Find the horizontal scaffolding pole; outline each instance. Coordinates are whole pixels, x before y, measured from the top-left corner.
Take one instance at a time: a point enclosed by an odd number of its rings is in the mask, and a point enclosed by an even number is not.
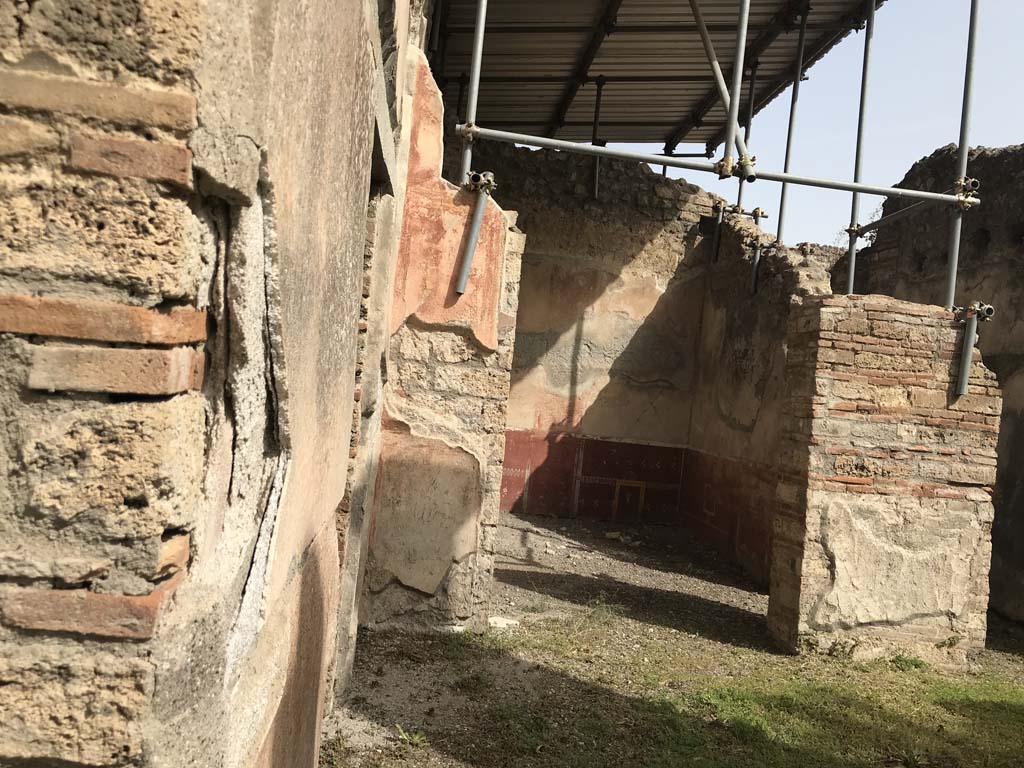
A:
[[[458,135],[474,140],[481,139],[563,151],[579,154],[620,159],[710,173],[718,174],[718,164],[688,160],[661,155],[626,151],[525,134],[490,129],[462,124],[456,127]],[[971,205],[981,204],[978,198],[916,190],[823,179],[792,174],[758,170],[757,179],[772,181],[900,199],[916,200],[957,205],[962,205],[969,199]]]

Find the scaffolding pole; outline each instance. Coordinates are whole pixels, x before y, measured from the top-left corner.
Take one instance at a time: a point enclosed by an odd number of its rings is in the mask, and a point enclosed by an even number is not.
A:
[[[698,161],[664,155],[628,151],[530,135],[479,127],[474,125],[463,124],[456,127],[457,134],[465,138],[489,140],[568,152],[578,154],[613,158],[708,173],[718,173],[718,164]],[[777,172],[759,171],[758,178],[769,181],[784,182],[797,185],[909,200],[962,205],[969,199],[972,206],[981,202],[978,198],[919,190],[880,186],[845,181],[824,179]]]
[[[733,158],[733,145],[736,139],[738,132],[739,109],[742,90],[747,31],[749,22],[750,0],[739,0],[739,12],[737,28],[736,50],[734,58],[732,84],[728,106],[728,118],[726,126],[725,147],[724,156],[719,169],[720,178],[727,178],[733,174],[734,163]],[[750,156],[740,156],[739,165],[749,164],[751,160]]]
[[[701,10],[698,0],[689,0],[692,13],[698,30],[720,99],[726,112],[729,113],[731,102],[728,88],[717,55]],[[750,157],[745,141],[736,126],[735,137],[737,151],[741,158]],[[743,166],[744,176],[749,181],[754,181],[755,175],[752,165],[748,163]]]
[[[465,122],[471,125],[475,124],[477,110],[487,9],[487,0],[477,0],[477,11],[472,52],[468,98],[465,118]],[[460,185],[465,182],[472,168],[472,137],[464,137],[460,173],[458,181]]]
[[[962,194],[965,190],[969,156],[969,140],[976,40],[977,36],[977,25],[980,0],[972,0],[971,5],[965,68],[965,73],[958,154],[957,175],[954,181],[954,190]],[[944,305],[949,308],[954,307],[964,206],[956,206],[951,216],[947,262],[947,279]]]
[[[755,93],[757,80],[758,62],[754,60],[750,67],[750,73],[747,112],[743,135],[745,143],[749,143],[752,129],[752,122],[755,110]],[[741,175],[738,182],[737,203],[737,207],[742,207],[743,192],[746,179]]]
[[[854,181],[859,182],[861,178],[863,144],[868,90],[871,44],[873,36],[875,12],[875,0],[867,0],[867,9],[858,120],[854,165]],[[858,238],[859,194],[855,191],[852,196],[850,226],[848,230],[849,235],[848,256],[847,294],[853,294],[854,290]]]
[[[757,237],[752,258],[751,283],[751,290],[752,294],[757,295],[759,284],[759,274],[762,252],[762,248],[760,236]],[[752,213],[752,219],[755,225],[759,227],[762,215],[761,208],[756,208]]]
[[[805,6],[802,12],[799,31],[797,56],[789,114],[785,154],[783,168],[783,173],[789,173],[791,165],[792,150],[800,88],[803,75],[807,27],[810,10],[809,6]],[[776,238],[778,244],[783,242],[784,221],[787,198],[788,184],[784,182],[781,187]]]

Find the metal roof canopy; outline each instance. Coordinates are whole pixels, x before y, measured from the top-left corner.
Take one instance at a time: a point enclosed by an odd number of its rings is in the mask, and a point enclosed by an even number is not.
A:
[[[700,72],[680,45],[603,47],[606,40],[625,28],[635,35],[663,35],[666,27],[675,27],[677,36],[687,34],[687,24],[678,20],[682,0],[574,0],[553,5],[559,15],[534,0],[495,0],[499,12],[488,19],[489,0],[476,0],[467,74],[459,74],[460,92],[455,105],[460,122],[456,129],[463,141],[460,175],[478,195],[477,209],[484,205],[490,186],[477,183],[485,175],[472,171],[473,141],[483,139],[594,155],[594,197],[598,195],[599,158],[611,157],[738,177],[741,183],[763,179],[782,182],[781,213],[788,183],[852,192],[847,294],[853,292],[857,240],[866,230],[893,219],[890,215],[863,228],[857,219],[860,193],[952,205],[945,306],[953,308],[963,213],[978,203],[976,181],[967,177],[973,74],[980,0],[971,0],[958,153],[958,174],[949,193],[866,185],[860,178],[871,47],[876,10],[885,0],[815,0],[816,7],[840,16],[827,22],[828,30],[807,46],[812,9],[806,0],[754,0],[688,0],[688,10],[714,85],[702,96],[693,87]],[[789,172],[794,116],[803,72],[860,23],[863,17],[865,31],[853,182],[799,176]],[[756,171],[746,143],[754,113],[793,83],[784,172]],[[670,128],[662,156],[607,148],[608,141],[649,141],[665,108],[650,99],[666,90],[643,81],[643,77],[657,77],[659,86],[674,85],[685,93],[688,112]],[[473,0],[438,0],[432,22],[430,46],[435,71],[448,72],[450,38],[452,14]],[[736,4],[735,44],[727,83],[713,35],[722,28],[715,15]],[[718,163],[691,161],[673,153],[678,143],[696,134],[706,136],[708,151],[724,140],[724,158]],[[484,42],[489,33],[500,41],[512,37],[513,43],[498,47],[504,70],[482,79]],[[619,97],[616,115],[600,120],[607,86],[629,82],[629,99]],[[575,53],[536,42],[547,35],[575,35],[582,47]],[[589,122],[571,119],[583,105],[577,94],[593,81],[593,116]],[[798,28],[795,59],[771,57],[786,32]],[[590,145],[554,137],[562,129],[572,138],[586,138],[571,132],[588,124],[591,129]],[[468,238],[460,269],[468,278],[476,239]],[[758,90],[757,73],[771,67],[768,89]],[[515,132],[490,126],[531,127],[545,135]],[[747,102],[746,131],[740,131],[740,104]],[[482,96],[485,127],[476,122]],[[557,31],[551,17],[563,21],[567,31]],[[663,14],[661,22],[652,24],[646,14]],[[758,257],[755,253],[753,287],[756,293]],[[546,121],[538,111],[554,103]],[[528,24],[513,24],[514,17],[528,17]],[[468,90],[464,115],[461,106],[463,90]],[[637,20],[633,25],[622,22],[623,16]],[[744,213],[738,204],[732,212]],[[671,59],[681,49],[685,55]]]
[[[606,78],[601,111],[601,139],[609,142],[662,143],[671,152],[680,142],[721,144],[726,118],[687,0],[489,0],[477,122],[487,127],[577,141],[590,140],[598,76]],[[758,65],[756,113],[792,84],[796,60],[799,17],[808,0],[752,0],[745,63]],[[464,86],[470,72],[476,0],[438,0],[433,64],[445,94],[446,108],[463,118]],[[809,16],[805,68],[818,60],[846,35],[864,25],[864,0],[815,0]],[[728,82],[734,62],[737,0],[702,0],[701,8]],[[749,98],[745,83],[743,105]]]

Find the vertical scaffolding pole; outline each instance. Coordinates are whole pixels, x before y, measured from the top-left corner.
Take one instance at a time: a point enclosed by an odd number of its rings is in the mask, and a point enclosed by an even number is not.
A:
[[[805,6],[802,12],[799,33],[797,58],[790,107],[783,173],[789,173],[790,169],[797,108],[802,78],[805,52],[807,22],[810,10],[809,6]],[[780,245],[783,241],[784,221],[788,188],[788,184],[784,182],[781,188],[778,216],[779,220],[776,236],[777,241]]]
[[[731,100],[726,82],[711,39],[700,8],[698,0],[689,0],[693,17],[698,29],[710,68],[724,108],[728,114],[730,108]],[[749,152],[737,126],[735,142],[740,157],[749,157]],[[751,181],[755,179],[753,167],[747,163],[742,169],[745,176]],[[707,156],[713,157],[713,150],[709,149]]]
[[[875,11],[875,0],[867,0],[867,9],[862,74],[854,168],[854,182],[859,184],[861,177],[862,156],[868,87],[871,44],[873,35]],[[847,290],[848,295],[854,292],[857,244],[858,243],[859,193],[852,193],[851,216],[849,232]]]
[[[954,183],[954,191],[960,194],[964,194],[969,156],[969,141],[975,53],[978,15],[980,0],[972,0],[971,5],[965,69],[965,75],[958,154],[957,176]],[[964,209],[958,205],[953,211],[950,224],[947,266],[947,279],[944,305],[948,308],[953,308],[955,299],[959,254],[961,242],[962,224]]]
[[[969,390],[969,381],[974,349],[977,341],[978,319],[978,312],[971,311],[966,319],[957,384],[957,396],[965,396]]]
[[[487,0],[477,0],[477,11],[472,52],[468,99],[464,123],[475,126],[479,91],[483,47],[487,10]],[[465,183],[472,166],[472,145],[471,138],[464,138],[459,183]]]
[[[757,80],[758,62],[755,61],[750,64],[750,72],[748,100],[746,120],[743,133],[744,143],[748,144],[751,136],[752,124],[755,108],[755,93]],[[741,175],[738,181],[737,208],[741,209],[745,181],[745,177]]]
[[[599,76],[596,80],[596,86],[595,107],[591,143],[596,146],[600,146],[599,141],[600,116],[603,90],[606,81],[604,76]],[[600,157],[594,156],[593,185],[593,198],[598,200],[599,194]]]
[[[721,234],[724,218],[724,205],[719,201],[715,201],[713,209],[715,216],[715,222],[712,243],[712,248],[710,258],[711,262],[717,262],[720,245]]]
[[[751,284],[752,294],[757,294],[759,281],[759,272],[762,250],[760,235],[755,245],[752,260],[752,267]],[[752,217],[754,224],[759,226],[761,217],[761,208],[756,208],[753,212]]]
[[[729,114],[726,126],[725,151],[720,176],[725,179],[732,174],[733,166],[733,147],[737,134],[740,103],[744,70],[744,63],[750,6],[750,0],[739,0],[739,15],[737,29],[736,51],[734,59],[732,85],[728,107]],[[749,162],[749,158],[740,157],[740,162]]]

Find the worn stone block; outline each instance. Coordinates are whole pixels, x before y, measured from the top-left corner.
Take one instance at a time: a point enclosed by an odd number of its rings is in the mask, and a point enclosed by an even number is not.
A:
[[[201,349],[177,348],[168,350],[132,349],[54,345],[32,346],[32,361],[27,384],[32,389],[50,391],[76,391],[155,395],[169,395],[202,388],[205,356]]]
[[[75,170],[129,178],[142,178],[158,181],[165,181],[187,188],[191,188],[191,151],[182,143],[157,142],[74,131],[71,136],[69,166]]]
[[[202,398],[197,395],[181,395],[164,401],[105,404],[64,413],[25,426],[21,452],[29,494],[23,514],[35,520],[34,525],[75,532],[86,539],[117,540],[160,536],[167,528],[184,527],[197,516],[203,463],[205,419]]]
[[[195,304],[202,265],[197,247],[201,227],[185,200],[166,196],[146,180],[94,177],[59,177],[0,195],[0,287],[9,292],[38,291],[42,293],[57,293],[56,283],[63,291],[69,285],[78,286],[78,294],[126,303],[157,305],[171,300]]]
[[[119,766],[139,758],[142,750],[141,720],[154,685],[154,670],[150,662],[88,648],[78,648],[25,641],[7,645],[0,657],[0,687],[4,691],[0,721],[0,754],[7,761],[57,765]]]
[[[154,580],[166,578],[174,575],[186,569],[190,558],[191,534],[186,533],[174,535],[161,541],[157,566],[153,576]]]

